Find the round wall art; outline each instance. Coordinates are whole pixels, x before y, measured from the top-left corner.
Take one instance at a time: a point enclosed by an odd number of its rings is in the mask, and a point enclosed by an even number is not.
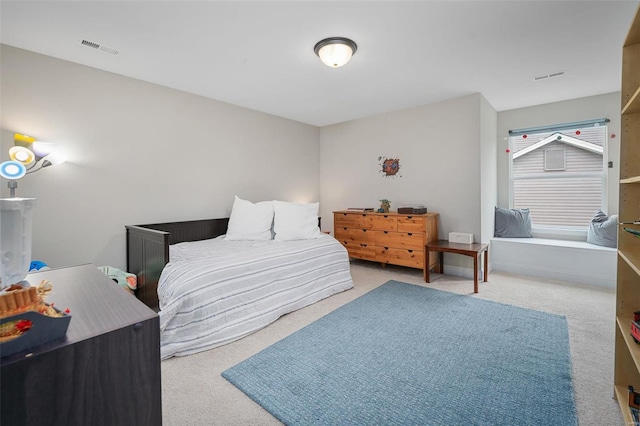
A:
[[[400,163],[398,158],[388,158],[380,156],[379,158],[378,156],[379,164],[381,167],[380,173],[385,177],[396,177],[394,176],[402,177],[398,173],[400,169]]]

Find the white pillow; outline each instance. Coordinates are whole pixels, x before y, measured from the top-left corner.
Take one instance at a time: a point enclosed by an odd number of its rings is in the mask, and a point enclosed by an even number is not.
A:
[[[274,218],[274,224],[275,240],[280,241],[285,241],[311,239],[319,238],[321,234],[318,224],[319,203],[298,203],[278,201],[273,201],[275,215]]]
[[[274,216],[273,201],[267,201],[255,203],[241,199],[236,196],[234,202],[229,220],[228,227],[225,240],[268,240],[272,239],[271,228]]]

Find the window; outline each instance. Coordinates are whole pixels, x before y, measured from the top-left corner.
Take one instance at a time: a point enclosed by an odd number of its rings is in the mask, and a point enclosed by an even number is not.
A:
[[[606,210],[607,125],[591,125],[569,128],[540,130],[527,133],[523,131],[513,131],[509,139],[510,154],[510,203],[512,208],[529,208],[531,212],[532,225],[534,233],[555,234],[559,235],[568,232],[585,232],[593,215],[599,210]]]

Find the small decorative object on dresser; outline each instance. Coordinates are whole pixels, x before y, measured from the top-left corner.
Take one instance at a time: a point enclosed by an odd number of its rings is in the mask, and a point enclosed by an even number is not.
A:
[[[379,211],[381,213],[388,213],[390,208],[390,201],[386,199],[385,199],[378,200],[382,203],[381,204]]]
[[[401,214],[423,214],[427,213],[427,209],[426,206],[422,205],[411,205],[409,206],[400,207],[396,210]]]
[[[426,243],[439,239],[437,225],[438,219],[438,213],[430,213],[418,215],[410,215],[394,213],[366,213],[343,210],[334,212],[334,236],[347,250],[350,258],[379,262],[383,265],[392,264],[421,269],[427,268],[433,268],[438,266],[436,253],[429,253],[429,265],[425,266],[424,256]]]

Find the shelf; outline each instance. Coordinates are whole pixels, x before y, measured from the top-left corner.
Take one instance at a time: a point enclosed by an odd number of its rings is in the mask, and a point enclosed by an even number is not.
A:
[[[634,270],[634,272],[640,276],[640,269],[636,266],[636,262],[635,264],[633,259],[631,257],[619,250],[618,253],[621,258],[628,264],[630,268]]]
[[[628,388],[618,385],[614,387],[615,396],[620,407],[622,413],[623,419],[625,425],[632,425],[634,424],[628,404],[629,399],[628,394]]]
[[[640,43],[640,13],[636,12],[636,14],[625,39],[624,47],[631,45]]]
[[[621,112],[622,115],[636,113],[640,112],[640,88],[639,86],[626,104],[623,108]]]
[[[633,425],[634,423],[629,407],[628,403],[629,399],[628,392],[628,388],[622,387],[624,386],[614,386],[615,396],[620,407],[622,413],[623,419],[625,425]]]
[[[640,370],[640,344],[636,344],[630,334],[631,326],[631,318],[618,316],[616,319],[617,324],[625,341],[626,345],[629,350],[629,353],[636,367]]]
[[[640,230],[637,225],[620,224],[618,235],[617,283],[616,290],[616,326],[614,376],[614,395],[620,407],[625,424],[634,424],[628,403],[629,398],[628,385],[640,386],[640,344],[636,343],[631,335],[631,325],[634,312],[640,310],[640,239],[621,228],[625,227]],[[622,101],[621,118],[619,206],[619,222],[634,222],[640,220],[640,186],[634,184],[640,183],[640,6],[637,10],[623,46],[621,90]]]

